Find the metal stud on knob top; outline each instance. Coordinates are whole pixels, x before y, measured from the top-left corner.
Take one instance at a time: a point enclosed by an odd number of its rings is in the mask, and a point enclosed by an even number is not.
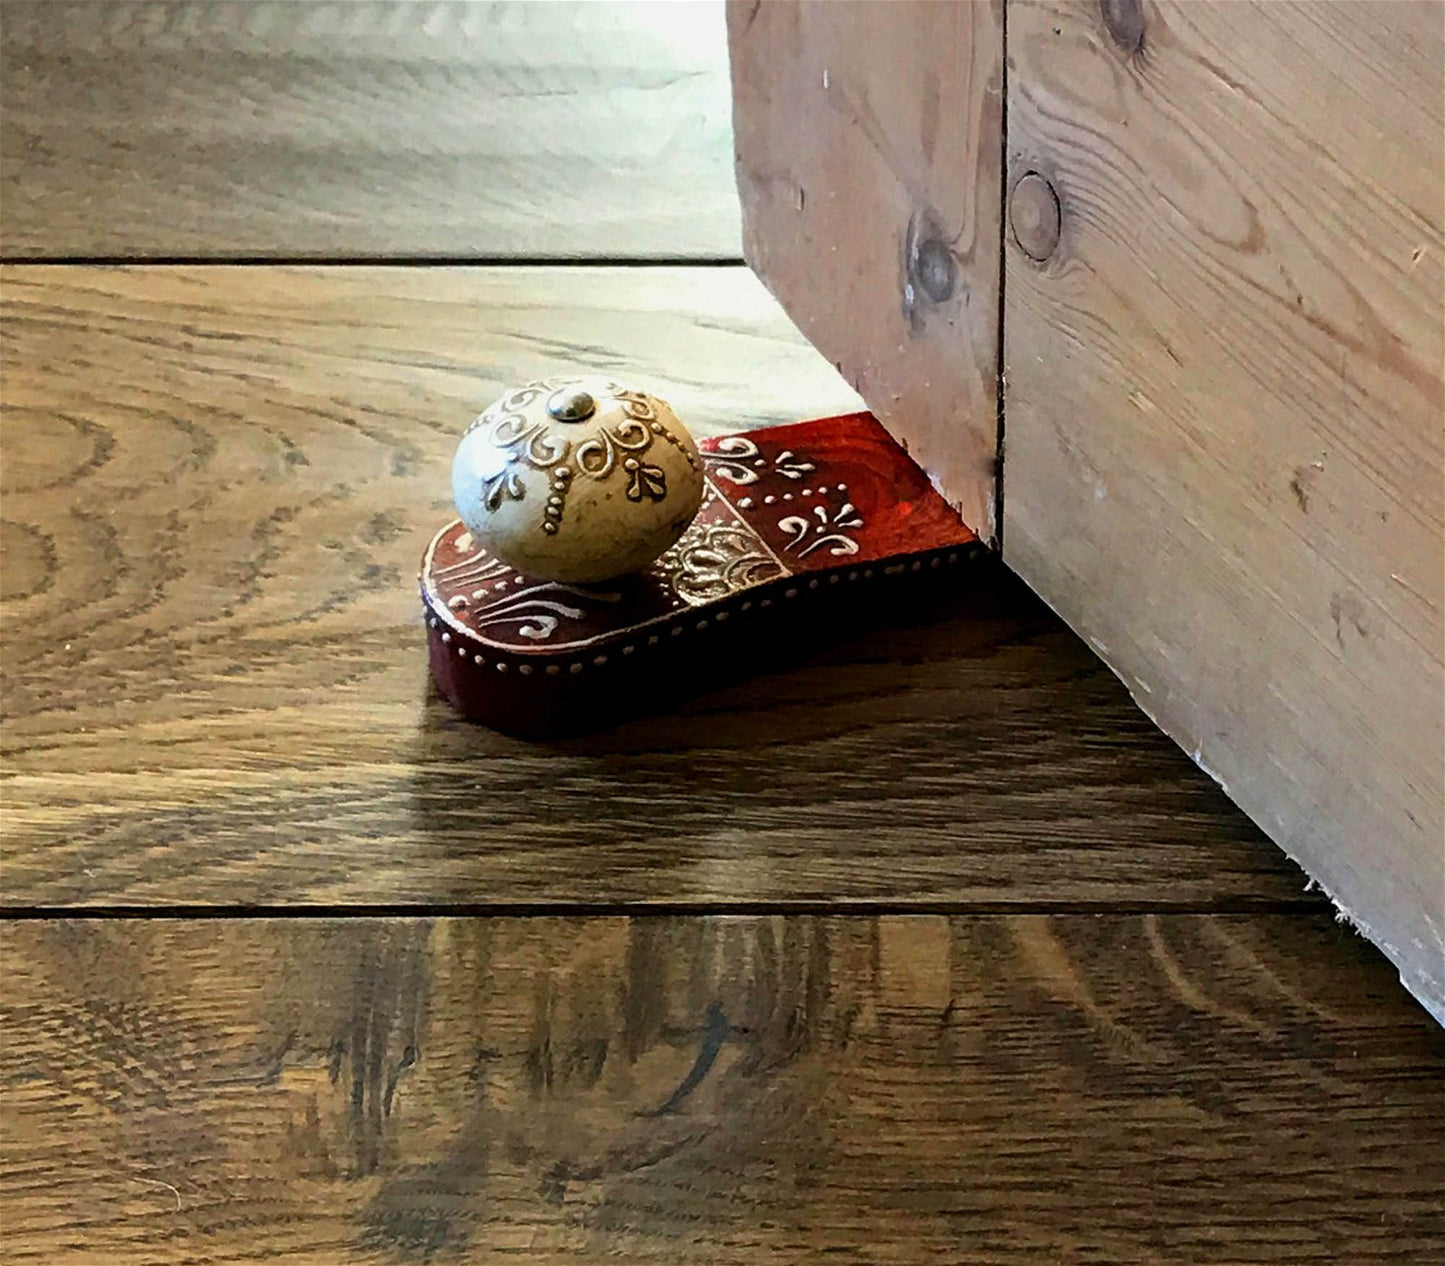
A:
[[[547,410],[554,419],[564,422],[581,422],[592,416],[596,410],[596,402],[592,395],[579,386],[567,386],[554,391],[548,399]]]
[[[698,512],[704,491],[697,445],[668,404],[644,392],[600,377],[536,381],[508,392],[481,414],[462,438],[453,461],[453,495],[459,515],[479,545],[502,562],[528,577],[574,584],[601,582],[644,568],[676,543]]]

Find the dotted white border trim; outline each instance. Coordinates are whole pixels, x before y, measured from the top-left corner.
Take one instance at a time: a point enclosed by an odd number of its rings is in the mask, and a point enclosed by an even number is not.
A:
[[[454,622],[432,587],[424,582],[422,588],[427,627],[433,631],[441,629],[440,640],[443,645],[451,645],[454,630],[471,641],[499,650],[507,650]],[[886,577],[921,572],[926,564],[931,569],[956,565],[977,556],[981,551],[971,544],[958,549],[884,566],[881,571]],[[593,637],[586,642],[568,643],[569,650],[541,667],[545,676],[557,677],[565,670],[570,675],[582,674],[587,667],[602,668],[612,662],[607,652],[568,660],[564,657],[571,649],[584,650],[601,640]],[[691,627],[698,632],[705,632],[711,623],[723,624],[733,612],[744,613],[771,608],[775,603],[772,597],[734,598],[719,600],[719,606],[706,617],[698,619]],[[492,666],[498,673],[507,674],[514,665],[521,676],[533,676],[537,670],[534,664],[487,657],[471,651],[464,645],[457,645],[457,656],[464,661],[469,655],[476,667]],[[829,585],[873,579],[876,573],[872,567],[844,572],[840,569],[808,577],[808,590],[818,590],[825,575]],[[455,524],[456,519],[434,537],[425,557],[424,568],[429,568],[434,544]],[[633,656],[640,642],[627,642],[619,648],[621,657]],[[670,636],[681,637],[690,627],[679,620],[670,627]],[[781,596],[787,601],[796,598],[801,590],[795,585],[784,589]],[[646,635],[645,646],[656,646],[662,641],[659,632]],[[764,582],[754,588],[765,589],[794,577],[786,576]],[[673,617],[664,615],[637,627],[646,628]]]

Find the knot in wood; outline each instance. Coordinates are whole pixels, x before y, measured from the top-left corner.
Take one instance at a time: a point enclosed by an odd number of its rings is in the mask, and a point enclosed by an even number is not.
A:
[[[1014,186],[1010,201],[1010,223],[1015,241],[1024,253],[1037,262],[1043,262],[1050,258],[1058,244],[1061,232],[1061,210],[1058,197],[1049,181],[1038,173],[1030,171],[1020,178]]]
[[[956,284],[957,272],[955,260],[947,245],[937,237],[929,237],[916,244],[910,263],[911,281],[935,303],[944,302],[952,296]]]
[[[1143,42],[1145,27],[1145,18],[1142,0],[1100,0],[1100,8],[1104,23],[1111,37],[1120,49],[1131,54],[1139,50]]]

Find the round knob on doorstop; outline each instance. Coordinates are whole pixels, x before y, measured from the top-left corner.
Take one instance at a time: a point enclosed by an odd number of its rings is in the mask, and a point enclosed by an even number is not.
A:
[[[530,578],[574,584],[602,582],[645,568],[680,539],[701,505],[704,485],[697,445],[668,404],[646,393],[599,376],[542,380],[509,391],[478,416],[460,441],[452,467],[453,494],[458,514],[479,545],[505,564]]]

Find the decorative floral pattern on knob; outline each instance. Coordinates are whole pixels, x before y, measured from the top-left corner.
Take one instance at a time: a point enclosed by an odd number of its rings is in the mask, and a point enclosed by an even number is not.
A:
[[[597,583],[642,569],[676,543],[695,516],[703,498],[704,482],[696,443],[665,401],[601,377],[537,381],[510,391],[481,414],[462,437],[452,465],[453,494],[459,516],[482,548],[528,577],[571,584]]]

